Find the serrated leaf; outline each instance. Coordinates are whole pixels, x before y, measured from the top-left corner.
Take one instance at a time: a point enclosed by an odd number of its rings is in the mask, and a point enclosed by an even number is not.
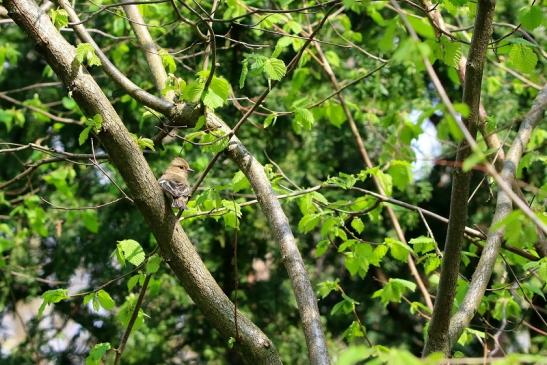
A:
[[[68,25],[68,14],[66,10],[57,8],[58,9],[52,9],[49,11],[49,15],[53,23],[57,29],[61,29]]]
[[[281,80],[285,76],[286,72],[286,68],[285,64],[282,60],[275,58],[268,58],[264,63],[264,71],[269,79],[274,80]]]
[[[137,241],[130,239],[126,240],[118,241],[117,246],[121,249],[124,259],[129,262],[135,266],[139,265],[145,260],[145,255],[144,251],[141,246]]]
[[[411,247],[406,244],[402,242],[388,237],[385,240],[385,242],[389,248],[391,256],[399,261],[406,262],[408,258],[408,256],[412,251]]]
[[[53,290],[49,290],[43,293],[42,295],[43,301],[39,309],[38,314],[39,318],[43,313],[47,305],[60,302],[61,301],[69,298],[67,289],[55,289]]]
[[[94,346],[89,353],[90,354],[86,357],[85,364],[88,365],[100,365],[102,357],[106,354],[107,351],[111,349],[111,347],[110,343],[99,343]]]
[[[330,246],[330,242],[327,240],[322,240],[320,241],[319,241],[316,247],[315,253],[315,257],[320,257],[324,255],[327,251]]]
[[[294,121],[296,124],[296,126],[302,130],[310,130],[312,127],[315,121],[313,114],[309,109],[301,108],[300,108],[295,111],[295,116]]]
[[[298,230],[303,233],[307,233],[312,230],[319,224],[320,220],[320,215],[318,214],[307,214],[302,217],[298,224]]]
[[[528,73],[532,72],[535,68],[538,60],[537,56],[533,50],[529,47],[524,45],[518,44],[513,44],[509,52],[507,63],[508,65],[516,70],[524,73]]]
[[[199,99],[201,96],[204,86],[203,84],[196,81],[191,81],[193,82],[188,83],[184,89],[182,94],[184,102],[185,101],[195,103],[199,101]]]
[[[159,52],[162,61],[162,65],[168,70],[168,73],[174,74],[176,71],[176,64],[175,60],[172,55],[169,54],[166,50],[162,49]]]
[[[338,291],[339,289],[339,284],[338,286],[339,280],[337,279],[333,281],[325,281],[318,284],[318,293],[321,298],[325,298],[326,297],[333,291]]]
[[[101,61],[95,53],[94,49],[92,45],[88,43],[79,43],[76,48],[76,58],[80,64],[86,64],[90,66],[94,65],[99,66],[101,65]]]
[[[113,309],[115,306],[115,302],[112,298],[109,293],[102,289],[97,292],[97,298],[100,304],[104,309],[109,310]]]
[[[414,247],[414,251],[419,254],[421,254],[429,252],[434,250],[436,245],[434,240],[432,238],[424,236],[420,236],[410,240],[409,243]]]
[[[152,274],[156,273],[159,268],[160,265],[162,260],[160,256],[156,255],[154,255],[149,258],[147,263],[146,266],[146,273],[148,274]]]
[[[146,150],[144,149],[148,148],[153,151],[155,151],[155,148],[153,140],[148,138],[140,137],[139,137],[137,141],[138,145],[141,150]]]
[[[133,276],[128,280],[127,284],[128,290],[131,291],[136,285],[139,281],[141,274],[138,274]]]

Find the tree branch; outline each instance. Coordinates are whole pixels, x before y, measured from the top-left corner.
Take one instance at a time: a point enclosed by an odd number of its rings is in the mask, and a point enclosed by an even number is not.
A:
[[[474,272],[467,292],[459,308],[450,321],[449,335],[450,347],[457,341],[464,328],[468,326],[474,315],[481,301],[489,281],[503,240],[504,228],[496,226],[512,211],[512,203],[505,191],[499,190],[497,198],[496,210],[481,257]],[[544,86],[543,90],[539,93],[532,107],[525,117],[507,155],[501,175],[509,184],[515,177],[515,172],[533,130],[543,118],[547,105],[547,86]]]
[[[448,355],[451,348],[448,336],[450,317],[454,300],[460,264],[460,256],[463,243],[465,227],[468,215],[468,201],[471,172],[465,172],[458,168],[454,171],[450,204],[449,221],[441,270],[440,280],[429,330],[423,353],[427,355],[433,352],[440,351]],[[471,43],[465,77],[463,96],[463,102],[469,106],[470,114],[465,123],[470,135],[474,139],[477,130],[479,119],[479,112],[482,77],[488,44],[492,33],[492,25],[495,7],[495,0],[480,0],[478,6],[473,37]],[[459,144],[456,161],[461,163],[471,154],[470,144],[467,140]]]
[[[215,281],[201,260],[194,247],[175,218],[170,207],[167,203],[160,187],[137,144],[132,138],[107,98],[90,74],[76,62],[76,53],[74,47],[65,40],[51,22],[48,16],[31,0],[5,0],[4,4],[8,10],[12,19],[18,24],[36,44],[54,71],[72,93],[73,97],[83,111],[89,116],[100,114],[103,120],[102,128],[98,135],[108,153],[113,164],[119,171],[135,199],[135,203],[155,236],[161,249],[162,255],[173,270],[193,300],[226,339],[235,335],[233,305]],[[270,364],[280,363],[280,359],[272,342],[250,321],[240,312],[238,319],[240,345],[238,349],[249,363]]]

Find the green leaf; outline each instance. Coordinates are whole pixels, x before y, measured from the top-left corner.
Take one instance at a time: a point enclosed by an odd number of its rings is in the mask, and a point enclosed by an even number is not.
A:
[[[264,64],[264,71],[269,79],[274,80],[281,80],[286,73],[286,68],[285,64],[282,60],[275,58],[268,58]]]
[[[335,281],[325,281],[318,284],[318,293],[320,297],[324,299],[325,298],[333,291],[338,291],[340,290],[339,283],[338,285],[339,281],[337,278]]]
[[[231,184],[231,188],[234,192],[238,192],[242,190],[248,189],[250,187],[250,183],[245,175],[242,171],[241,171],[236,172],[236,173],[232,179]]]
[[[333,103],[328,103],[325,107],[325,116],[331,124],[338,128],[340,128],[345,122],[347,120],[346,115],[341,105]]]
[[[161,257],[157,255],[152,255],[148,260],[146,264],[146,273],[149,274],[153,274],[157,272],[161,263],[162,259]]]
[[[436,244],[434,240],[432,238],[424,236],[420,236],[410,240],[409,243],[414,246],[414,251],[419,254],[421,254],[429,252],[435,250]]]
[[[110,343],[99,343],[94,346],[91,350],[89,354],[86,358],[85,363],[87,365],[101,365],[101,361],[106,352],[111,349],[111,347]]]
[[[140,265],[144,261],[145,257],[145,253],[140,244],[136,241],[131,239],[126,240],[118,241],[117,247],[121,250],[124,260],[125,260],[136,266]]]
[[[161,49],[159,52],[162,61],[162,65],[166,68],[167,68],[168,73],[174,74],[176,72],[176,68],[177,68],[175,60],[172,55],[169,54],[165,49]]]
[[[264,129],[268,128],[271,125],[275,124],[275,123],[277,119],[277,113],[271,113],[273,114],[269,114],[265,119],[263,125]]]
[[[79,43],[76,48],[76,58],[80,64],[86,64],[89,66],[100,66],[101,62],[97,55],[96,55],[92,45],[88,43]]]
[[[63,9],[58,8],[56,9],[51,9],[48,13],[53,23],[57,29],[61,29],[68,25],[68,13]]]
[[[525,73],[529,73],[534,71],[536,65],[538,60],[537,56],[533,50],[528,46],[523,45],[519,44],[513,44],[509,52],[507,63],[508,65],[518,71]]]
[[[392,160],[387,173],[391,176],[393,184],[398,190],[403,191],[412,181],[412,172],[410,163],[406,161],[396,160]]]
[[[111,297],[109,293],[102,289],[97,292],[97,297],[100,304],[104,309],[109,310],[113,309],[115,306],[115,302]]]
[[[357,338],[361,338],[365,336],[365,333],[362,325],[360,325],[357,321],[353,321],[351,325],[344,331],[343,336],[345,338],[349,341],[351,341]]]
[[[315,253],[315,257],[320,257],[324,255],[327,251],[330,246],[330,242],[327,240],[322,240],[320,241],[319,241],[316,247]]]
[[[223,106],[227,100],[229,96],[230,90],[230,84],[225,78],[221,77],[213,76],[206,95],[203,100],[204,104],[209,107],[213,109]]]
[[[87,127],[83,129],[78,138],[79,145],[83,145],[88,138],[92,127],[91,126],[87,126]]]
[[[355,217],[352,221],[351,224],[352,228],[354,228],[359,234],[363,232],[365,226],[361,219],[359,217]]]
[[[403,296],[409,291],[413,292],[416,288],[416,284],[406,280],[400,279],[396,279],[390,278],[387,284],[382,289],[378,290],[373,294],[372,298],[380,298],[385,307],[390,302],[395,302],[400,303]]]
[[[432,27],[427,19],[422,17],[418,18],[413,16],[408,16],[407,19],[416,32],[417,33],[421,36],[427,38],[435,38],[435,33]]]
[[[83,212],[81,216],[83,222],[86,229],[93,233],[98,233],[99,229],[99,222],[97,214],[98,213],[94,210],[88,210]]]
[[[424,263],[424,269],[426,274],[429,274],[438,268],[441,264],[441,259],[437,256],[436,252],[431,254],[427,255],[425,260]]]
[[[389,248],[391,256],[399,261],[406,262],[408,258],[408,256],[412,251],[411,247],[404,243],[400,241],[387,237],[385,240],[385,242]]]
[[[469,171],[478,164],[484,161],[486,158],[485,154],[482,151],[478,150],[473,152],[470,156],[465,159],[462,165],[462,170],[466,172]]]
[[[309,215],[304,215],[301,219],[298,224],[298,230],[302,233],[307,233],[315,228],[319,223],[321,214],[307,214]]]
[[[43,301],[40,307],[38,312],[38,316],[41,317],[46,307],[50,304],[57,303],[63,300],[69,299],[68,293],[68,289],[56,289],[52,290],[48,290],[42,294]]]
[[[248,60],[246,59],[244,59],[242,63],[242,69],[239,81],[239,87],[240,89],[244,87],[245,83],[248,73]]]
[[[128,290],[131,291],[136,285],[138,283],[141,276],[141,274],[138,274],[133,276],[128,280],[127,284]]]
[[[183,92],[182,96],[184,101],[195,103],[199,101],[200,98],[204,88],[204,84],[197,82],[199,81],[193,81],[189,83],[188,83],[184,89]]]
[[[137,142],[138,145],[141,150],[146,150],[144,149],[148,148],[153,151],[155,151],[155,148],[154,143],[152,139],[142,137],[138,137]]]
[[[531,31],[540,26],[543,22],[543,13],[539,5],[533,5],[531,6],[522,8],[519,12],[518,19],[523,26],[527,29]]]

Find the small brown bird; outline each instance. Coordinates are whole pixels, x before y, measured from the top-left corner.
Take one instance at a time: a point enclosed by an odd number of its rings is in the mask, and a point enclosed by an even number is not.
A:
[[[172,201],[172,206],[184,210],[185,208],[191,192],[191,188],[188,182],[188,172],[193,171],[190,167],[187,161],[177,156],[170,164],[162,176],[160,177],[158,181],[161,187],[167,194]]]

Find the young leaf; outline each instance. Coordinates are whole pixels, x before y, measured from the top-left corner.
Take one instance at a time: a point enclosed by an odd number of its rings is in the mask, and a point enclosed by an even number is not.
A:
[[[103,357],[106,353],[107,351],[111,349],[111,347],[110,343],[99,343],[94,346],[91,350],[85,361],[85,365],[100,365]]]
[[[525,73],[529,73],[533,71],[536,65],[538,60],[537,56],[533,50],[528,46],[520,44],[513,44],[509,52],[509,56],[507,62],[508,65],[518,71]]]
[[[38,316],[41,317],[47,305],[60,302],[60,301],[65,300],[69,298],[67,289],[56,289],[54,290],[49,290],[43,293],[42,295],[43,301],[40,307],[39,306]]]
[[[264,71],[269,79],[274,80],[281,80],[286,73],[286,68],[285,64],[282,60],[275,58],[268,58],[264,64]]]
[[[275,123],[277,119],[277,114],[275,113],[271,113],[273,114],[270,114],[265,118],[263,126],[264,126],[264,129],[268,128],[270,125],[275,124]]]
[[[543,22],[543,13],[539,5],[533,5],[522,8],[519,12],[518,18],[522,25],[526,28],[531,31],[540,26]]]
[[[130,239],[126,240],[118,241],[117,247],[121,250],[124,260],[125,260],[136,266],[140,265],[144,260],[145,258],[145,253],[141,246],[137,241]]]
[[[239,81],[239,87],[240,89],[244,87],[245,83],[248,73],[248,60],[246,59],[244,59],[242,63],[242,69]]]
[[[107,310],[111,310],[115,307],[115,303],[114,301],[109,294],[109,293],[102,289],[97,292],[97,298],[101,306],[102,307]]]
[[[76,58],[80,64],[86,64],[90,66],[100,66],[101,62],[97,55],[96,55],[92,45],[88,43],[80,43],[76,48]]]
[[[83,145],[88,138],[89,136],[90,131],[92,127],[90,126],[85,127],[80,134],[78,139],[79,145]]]
[[[162,260],[161,257],[157,255],[153,255],[153,256],[149,258],[147,263],[146,266],[146,273],[148,274],[152,274],[156,273],[159,268],[160,265]]]
[[[358,217],[356,217],[352,220],[351,225],[359,234],[363,232],[365,226],[361,219]]]

